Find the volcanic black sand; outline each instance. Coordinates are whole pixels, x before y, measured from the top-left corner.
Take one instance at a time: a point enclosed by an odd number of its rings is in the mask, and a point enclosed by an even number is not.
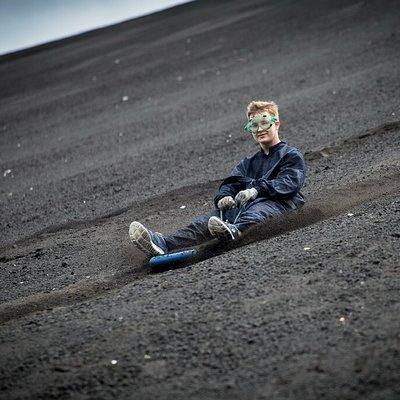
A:
[[[145,17],[28,50],[0,57],[1,234],[0,267],[0,399],[233,399],[391,399],[400,398],[400,281],[399,230],[400,200],[400,15],[398,1],[196,1]],[[214,247],[189,265],[150,271],[142,254],[131,247],[127,232],[132,219],[166,234],[212,208],[212,197],[221,180],[240,159],[257,151],[257,145],[242,131],[247,103],[255,99],[273,99],[279,104],[281,117],[280,138],[301,149],[307,161],[306,204],[299,212],[271,220],[229,248]]]

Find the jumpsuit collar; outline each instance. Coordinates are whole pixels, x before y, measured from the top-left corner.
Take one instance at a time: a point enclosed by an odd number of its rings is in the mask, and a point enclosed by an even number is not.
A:
[[[261,147],[260,150],[261,154],[266,155],[264,156],[268,156],[270,155],[280,148],[283,145],[287,143],[283,141],[280,141],[280,142],[270,147],[269,148],[269,152],[267,155]]]

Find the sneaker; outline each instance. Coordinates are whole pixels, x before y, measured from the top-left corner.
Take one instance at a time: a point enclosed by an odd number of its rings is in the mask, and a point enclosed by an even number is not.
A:
[[[208,228],[211,234],[216,237],[220,239],[227,240],[236,240],[240,237],[241,233],[235,225],[228,222],[225,222],[218,217],[212,216],[208,222]]]
[[[161,234],[156,233],[144,227],[141,223],[135,221],[130,224],[129,231],[129,235],[131,240],[133,244],[147,255],[151,257],[165,254],[167,253],[167,249],[164,243],[162,243],[163,239]]]

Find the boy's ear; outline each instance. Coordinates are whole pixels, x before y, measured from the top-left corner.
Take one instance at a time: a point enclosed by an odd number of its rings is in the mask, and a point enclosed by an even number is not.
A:
[[[277,128],[278,130],[280,126],[280,121],[276,121],[275,124]]]

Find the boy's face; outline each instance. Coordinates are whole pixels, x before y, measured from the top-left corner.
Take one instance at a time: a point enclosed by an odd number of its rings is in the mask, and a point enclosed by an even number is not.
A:
[[[281,122],[277,121],[269,128],[270,129],[264,130],[260,127],[256,133],[252,133],[254,140],[259,143],[262,147],[268,147],[273,144],[277,142],[277,140],[279,140],[278,136],[280,123]],[[259,114],[260,113],[253,113],[255,114],[250,114],[249,119]],[[267,114],[264,112],[262,112],[262,114]]]

